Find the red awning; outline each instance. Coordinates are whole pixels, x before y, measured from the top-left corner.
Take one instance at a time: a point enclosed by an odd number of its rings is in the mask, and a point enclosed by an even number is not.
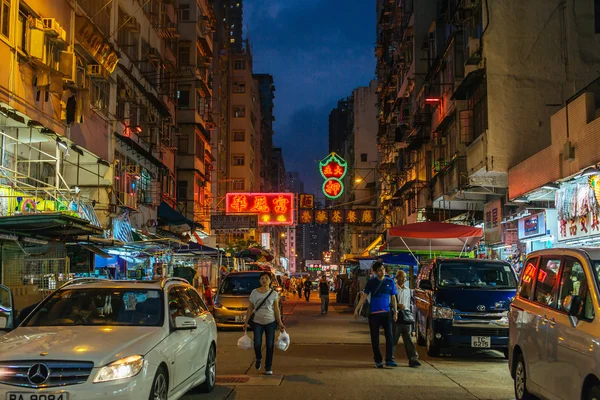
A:
[[[395,237],[432,239],[455,238],[468,238],[475,237],[480,238],[483,234],[482,229],[469,226],[438,222],[423,222],[421,223],[417,223],[394,227],[389,229],[388,236]]]

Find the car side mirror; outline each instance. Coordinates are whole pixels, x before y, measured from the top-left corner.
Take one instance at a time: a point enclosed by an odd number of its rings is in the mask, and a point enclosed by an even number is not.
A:
[[[433,288],[431,282],[428,280],[421,280],[419,284],[419,288],[423,290],[433,290]]]
[[[0,330],[4,331],[8,331],[13,329],[15,325],[14,321],[15,319],[14,302],[13,298],[12,293],[9,288],[3,285],[0,285]]]
[[[181,316],[177,316],[175,319],[175,330],[193,330],[197,329],[197,323],[195,319],[190,317]]]

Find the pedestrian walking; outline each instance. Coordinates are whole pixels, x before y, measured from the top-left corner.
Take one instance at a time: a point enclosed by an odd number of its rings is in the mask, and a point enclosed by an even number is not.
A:
[[[393,325],[393,346],[394,344],[393,354],[396,355],[396,350],[400,337],[402,338],[406,354],[409,361],[409,366],[415,368],[420,366],[419,357],[415,346],[412,340],[411,335],[412,324],[414,323],[414,318],[410,317],[404,317],[403,310],[411,312],[411,304],[412,292],[410,288],[406,287],[406,275],[405,271],[399,270],[396,275],[396,280],[398,316],[397,320]]]
[[[329,298],[329,285],[325,276],[322,276],[320,281],[319,284],[319,293],[321,301],[321,315],[328,314]]]
[[[379,347],[380,341],[380,328],[384,329],[386,344],[386,352],[385,359],[387,367],[395,367],[398,365],[393,359],[393,340],[392,325],[397,319],[396,286],[393,279],[385,276],[385,268],[382,263],[377,262],[373,264],[372,268],[376,275],[367,282],[363,295],[358,303],[354,313],[355,318],[358,319],[360,309],[368,299],[368,295],[370,295],[369,310],[370,312],[368,317],[371,337],[372,348],[374,355],[374,360],[377,368],[383,368],[383,358]]]
[[[298,297],[300,299],[302,298],[302,294],[304,282],[304,279],[300,277],[299,277],[297,281],[297,285]]]
[[[247,311],[244,327],[244,331],[247,331],[249,321],[252,317],[252,327],[254,335],[255,365],[256,369],[260,370],[262,366],[262,351],[263,333],[266,338],[266,358],[265,365],[266,375],[273,375],[272,367],[275,338],[275,333],[278,328],[281,332],[285,332],[279,305],[279,296],[276,290],[272,287],[271,274],[267,272],[260,273],[260,287],[252,291],[249,298],[250,304]]]
[[[310,279],[310,277],[306,277],[306,279],[304,282],[304,294],[306,302],[309,302],[310,300],[311,291],[312,287],[312,283]]]

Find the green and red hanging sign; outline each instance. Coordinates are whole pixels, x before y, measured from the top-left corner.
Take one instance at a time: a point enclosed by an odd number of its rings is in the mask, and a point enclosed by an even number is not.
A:
[[[323,192],[326,197],[330,199],[337,199],[344,193],[344,185],[342,180],[345,176],[347,172],[347,162],[333,151],[329,156],[319,162],[319,169],[322,176],[325,180],[322,187]]]

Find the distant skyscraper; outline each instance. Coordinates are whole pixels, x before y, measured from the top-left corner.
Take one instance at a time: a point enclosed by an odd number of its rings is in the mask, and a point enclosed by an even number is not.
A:
[[[352,132],[352,126],[353,98],[349,97],[338,101],[337,107],[332,110],[329,116],[329,152],[335,152],[343,156],[345,152],[344,145],[346,140]]]
[[[227,13],[227,17],[229,24],[229,34],[231,47],[234,51],[238,51],[242,50],[243,40],[243,0],[227,0],[228,8]]]
[[[303,193],[304,191],[304,183],[301,179],[300,177],[300,173],[296,171],[291,172],[287,173],[287,179],[286,179],[289,191],[293,192],[294,193]]]

